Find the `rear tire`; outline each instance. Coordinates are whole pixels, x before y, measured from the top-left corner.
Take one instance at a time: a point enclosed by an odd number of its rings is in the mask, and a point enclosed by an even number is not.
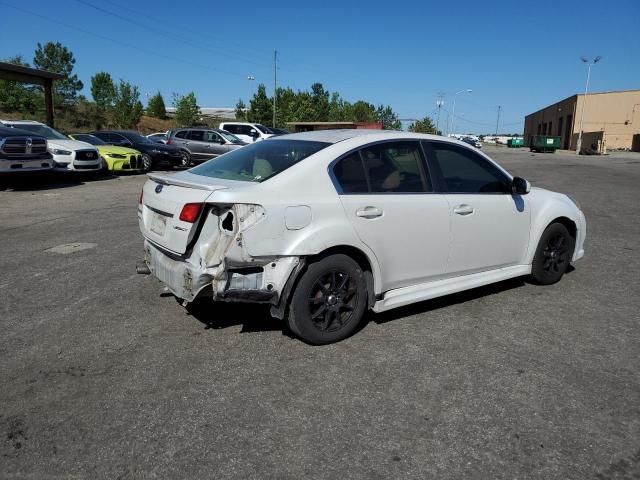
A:
[[[293,291],[290,306],[285,320],[290,331],[308,344],[319,345],[337,342],[350,336],[360,324],[367,305],[367,290],[365,278],[362,269],[351,257],[341,254],[329,256],[309,265]]]
[[[567,270],[573,256],[575,245],[575,241],[565,226],[559,223],[552,223],[545,230],[541,236],[533,260],[531,278],[533,282],[542,285],[549,285],[558,282]]]

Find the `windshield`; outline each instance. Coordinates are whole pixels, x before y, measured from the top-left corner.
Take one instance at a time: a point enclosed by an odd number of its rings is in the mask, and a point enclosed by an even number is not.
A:
[[[234,144],[241,144],[246,143],[234,135],[225,131],[222,131],[218,130],[217,133],[219,134],[227,141]]]
[[[69,140],[69,138],[61,133],[45,125],[35,124],[10,124],[11,127],[18,128],[22,130],[28,131],[44,137],[51,140]]]
[[[232,151],[204,163],[189,170],[192,173],[208,177],[242,181],[261,182],[276,175],[302,160],[330,145],[331,143],[296,140],[270,140],[255,143]]]
[[[76,134],[72,136],[76,140],[88,143],[92,145],[107,145],[107,143],[97,137],[94,136],[89,134]]]
[[[259,124],[255,124],[255,127],[263,133],[267,134],[270,133],[268,128],[263,125]]]

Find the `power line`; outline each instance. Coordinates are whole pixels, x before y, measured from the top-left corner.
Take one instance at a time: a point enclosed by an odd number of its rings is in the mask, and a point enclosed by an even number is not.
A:
[[[117,44],[135,50],[178,62],[191,65],[200,68],[217,72],[222,74],[231,75],[235,77],[246,75],[243,73],[233,72],[202,64],[158,52],[103,35],[94,32],[59,20],[53,20],[48,17],[26,9],[0,1],[0,4],[21,12],[34,16],[56,25],[65,27],[75,31]]]
[[[154,27],[109,10],[97,5],[95,5],[85,0],[75,0],[76,2],[91,8],[99,12],[113,17],[123,21],[155,33],[163,38],[167,38],[168,34],[166,29]],[[202,43],[191,40],[183,35],[179,35],[179,41],[188,45],[214,53],[217,55],[223,56],[244,62],[254,65],[268,68],[268,65],[227,53],[223,50],[216,49],[212,49]]]

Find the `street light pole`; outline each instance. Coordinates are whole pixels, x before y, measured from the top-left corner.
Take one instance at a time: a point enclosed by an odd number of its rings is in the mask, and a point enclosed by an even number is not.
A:
[[[584,97],[582,105],[580,123],[579,130],[579,134],[576,147],[576,154],[580,154],[582,144],[583,124],[585,110],[586,106],[591,67],[600,61],[602,57],[598,56],[591,61],[584,57],[580,57],[582,62],[588,64],[588,70],[586,82],[585,91]]]
[[[456,99],[458,94],[463,93],[470,93],[473,91],[470,89],[464,89],[466,90],[461,90],[455,93],[454,96],[452,112],[451,117],[451,130],[453,130],[455,125],[455,113]],[[449,134],[452,132],[450,131],[447,133]]]
[[[248,121],[248,113],[250,105],[251,93],[252,89],[250,86],[249,90],[249,94],[248,99],[246,106],[245,115],[245,121]],[[255,79],[256,78],[252,75],[247,75],[247,80],[250,81],[254,81]]]

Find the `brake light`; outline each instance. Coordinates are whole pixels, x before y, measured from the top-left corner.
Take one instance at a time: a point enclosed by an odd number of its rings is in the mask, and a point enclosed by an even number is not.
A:
[[[172,139],[168,139],[166,142],[166,144],[171,145],[172,143]]]
[[[141,189],[140,195],[139,198],[139,204],[142,204],[143,202],[143,193],[144,189]]]
[[[203,203],[186,203],[183,207],[179,217],[180,220],[190,223],[194,223],[198,217],[201,210],[203,206]]]

